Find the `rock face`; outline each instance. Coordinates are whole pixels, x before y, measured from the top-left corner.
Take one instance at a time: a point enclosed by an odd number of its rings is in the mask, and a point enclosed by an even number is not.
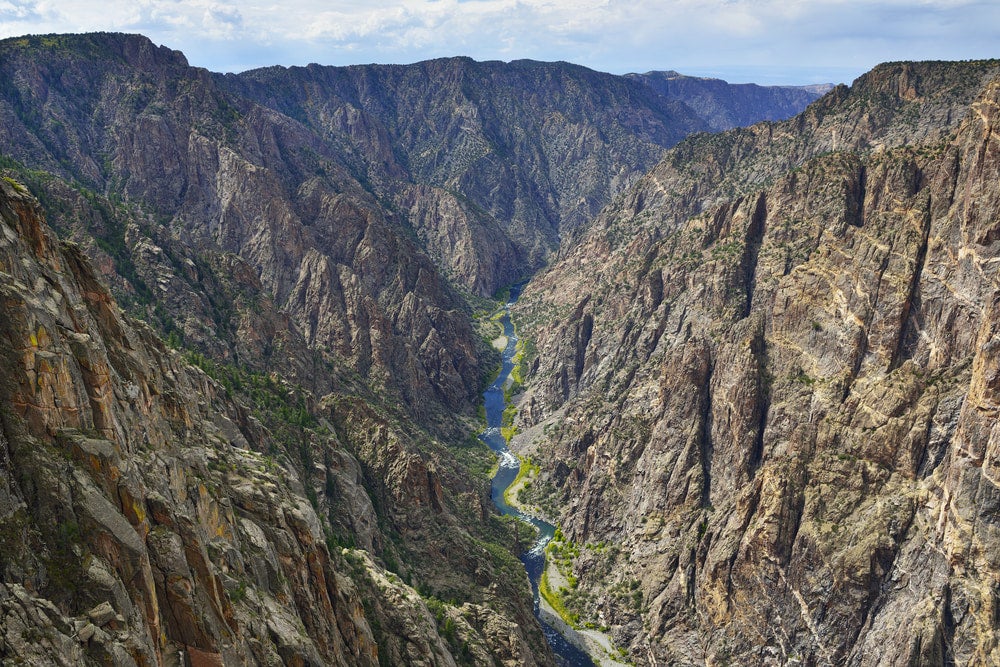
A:
[[[76,665],[86,660],[125,664],[157,664],[182,651],[226,662],[267,663],[277,660],[377,664],[377,650],[358,590],[337,568],[345,569],[341,558],[330,560],[315,512],[249,445],[262,446],[265,433],[222,396],[221,387],[165,349],[146,327],[126,322],[75,246],[59,246],[43,226],[29,198],[3,182],[0,197],[3,240],[0,255],[3,312],[0,345],[4,355],[2,524],[4,529],[2,655],[42,664],[54,660]]]
[[[789,118],[803,111],[805,107],[833,88],[833,84],[821,84],[805,86],[762,86],[755,84],[733,84],[717,79],[686,76],[673,71],[654,71],[641,74],[627,74],[628,78],[641,82],[668,99],[682,101],[704,120],[712,130],[721,131],[754,124],[763,120],[779,121]]]
[[[124,317],[76,244],[57,243],[23,186],[6,179],[0,185],[0,353],[5,371],[0,388],[0,618],[0,654],[5,661],[38,664],[453,664],[475,654],[506,664],[548,664],[543,640],[532,620],[527,583],[514,556],[491,544],[498,555],[492,557],[483,546],[491,525],[476,490],[418,429],[370,404],[334,393],[308,411],[258,375],[222,375],[219,366],[205,365],[218,381],[163,344],[146,325]],[[269,413],[236,400],[236,381],[254,384]],[[413,556],[416,549],[449,549],[449,567]],[[423,597],[400,576],[425,590]]]
[[[514,314],[537,348],[529,390],[521,401],[522,447],[534,449],[544,472],[536,486],[561,508],[563,531],[580,546],[574,565],[580,588],[567,602],[587,619],[607,626],[636,662],[655,664],[995,664],[1000,658],[995,615],[1000,599],[996,519],[997,359],[1000,247],[1000,155],[996,139],[1000,113],[1000,64],[994,62],[889,64],[833,91],[793,120],[687,140],[600,216],[553,267],[528,284]]]
[[[0,43],[0,134],[5,172],[24,180],[70,245],[56,243],[21,185],[6,187],[3,330],[5,480],[3,516],[4,657],[32,662],[178,662],[276,663],[551,664],[521,566],[509,549],[511,528],[489,511],[485,481],[469,471],[489,467],[485,448],[466,444],[484,370],[469,307],[442,273],[480,293],[511,280],[527,246],[449,178],[459,176],[493,193],[507,169],[462,172],[463,151],[488,130],[467,133],[462,124],[425,138],[400,125],[343,109],[337,133],[303,113],[294,118],[255,100],[263,88],[189,67],[181,54],[129,35],[25,37]],[[603,92],[564,96],[591,106],[574,111],[581,133],[608,148],[588,176],[598,199],[625,185],[637,167],[621,171],[624,161],[651,161],[684,133],[632,100],[637,96],[702,127],[687,111],[627,82],[581,69],[526,65],[524,76],[574,87],[596,82],[625,96],[597,128],[583,125]],[[574,193],[589,152],[558,163],[571,177],[526,168],[510,210],[554,210],[530,178],[549,178]],[[514,136],[503,159],[528,165],[541,137],[560,142],[560,124],[541,120],[529,137]],[[422,152],[446,136],[442,180],[413,156],[389,165],[402,150]],[[155,331],[120,314],[105,281],[128,309],[150,321]],[[431,72],[474,64],[458,60],[413,69]],[[508,114],[505,129],[488,128],[494,141],[518,131]],[[624,130],[649,125],[649,137],[635,140]],[[542,218],[518,217],[525,230]],[[436,91],[420,74],[414,84]],[[452,120],[439,112],[429,125]]]

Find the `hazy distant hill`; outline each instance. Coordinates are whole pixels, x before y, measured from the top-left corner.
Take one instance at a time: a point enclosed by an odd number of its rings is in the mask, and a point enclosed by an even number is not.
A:
[[[816,84],[800,86],[763,86],[755,84],[732,84],[719,79],[686,76],[674,71],[653,71],[642,74],[627,74],[626,77],[643,82],[659,94],[669,99],[683,101],[714,130],[724,130],[753,124],[762,120],[785,120],[804,110],[806,106],[833,88],[833,84]]]

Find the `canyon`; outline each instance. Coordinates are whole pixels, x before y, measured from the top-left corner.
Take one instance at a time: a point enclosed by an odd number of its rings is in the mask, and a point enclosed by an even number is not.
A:
[[[660,72],[615,77],[570,64],[449,58],[408,65],[276,67],[224,75],[189,66],[183,55],[138,35],[100,34],[19,37],[0,42],[0,356],[0,658],[28,664],[274,664],[559,665],[534,615],[531,586],[518,557],[532,529],[495,511],[489,495],[494,455],[475,435],[484,428],[477,409],[498,365],[496,299],[511,284],[528,281],[511,314],[519,336],[511,445],[536,471],[517,498],[562,527],[550,551],[553,601],[580,630],[601,629],[633,664],[992,664],[999,660],[995,627],[1000,571],[995,561],[998,251],[997,138],[1000,62],[885,63],[847,88],[743,87]]]

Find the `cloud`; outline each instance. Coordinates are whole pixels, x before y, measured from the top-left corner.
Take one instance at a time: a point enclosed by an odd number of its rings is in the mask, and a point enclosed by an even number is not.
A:
[[[203,11],[203,24],[209,37],[231,39],[238,37],[243,30],[243,18],[238,9],[214,4]]]
[[[734,80],[805,82],[802,76],[822,73],[846,81],[886,59],[961,58],[995,57],[1000,35],[1000,5],[982,0],[884,0],[872,2],[856,0],[441,0],[362,1],[358,0],[252,0],[237,3],[218,0],[104,0],[98,10],[92,0],[0,0],[0,36],[35,32],[67,32],[113,30],[141,32],[188,55],[190,62],[224,72],[271,64],[407,62],[448,55],[468,55],[478,59],[515,59],[566,60],[613,72],[671,69],[702,74],[717,72]]]
[[[39,21],[43,19],[34,2],[27,0],[0,0],[0,24],[10,21],[12,22],[23,21]]]

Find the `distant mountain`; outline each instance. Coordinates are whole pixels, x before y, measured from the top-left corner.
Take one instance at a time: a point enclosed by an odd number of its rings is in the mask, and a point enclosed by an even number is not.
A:
[[[686,76],[674,71],[654,71],[641,74],[627,74],[626,77],[643,83],[667,99],[682,101],[714,130],[719,131],[745,126],[764,120],[774,121],[787,119],[801,112],[805,107],[833,88],[833,84],[817,84],[801,86],[763,86],[755,84],[732,84],[719,79]]]

